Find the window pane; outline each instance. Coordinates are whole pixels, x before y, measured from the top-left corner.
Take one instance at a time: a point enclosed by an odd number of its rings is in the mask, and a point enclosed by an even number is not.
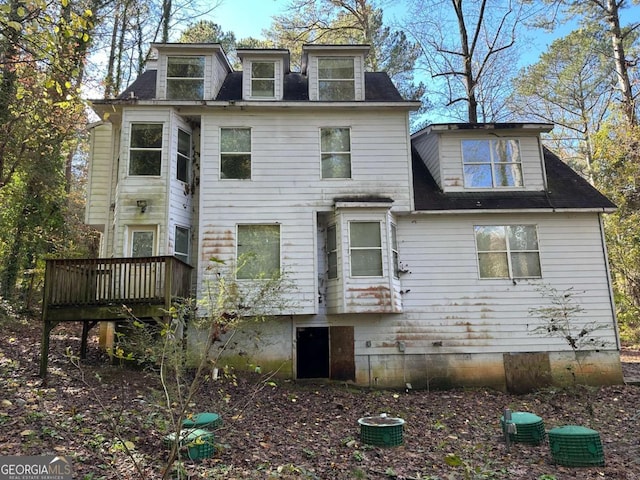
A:
[[[322,178],[351,178],[350,159],[350,154],[330,154],[328,155],[322,155]]]
[[[538,241],[535,226],[529,225],[516,225],[508,227],[509,245],[511,250],[538,250]]]
[[[322,152],[350,152],[350,132],[348,128],[321,128],[321,148]]]
[[[270,98],[275,96],[275,82],[272,80],[252,80],[252,87],[251,95],[257,97],[266,97]]]
[[[462,145],[463,163],[490,163],[491,159],[490,150],[490,145],[489,141],[483,140],[463,140]]]
[[[186,156],[190,156],[191,142],[191,135],[185,131],[178,129],[178,152]]]
[[[131,137],[130,144],[131,148],[162,148],[162,140],[163,124],[131,124]]]
[[[130,156],[129,175],[146,175],[159,176],[161,173],[161,151],[153,150],[130,150]]]
[[[496,250],[501,251],[506,251],[507,247],[506,242],[506,234],[505,227],[501,226],[475,226],[477,250],[483,252]]]
[[[483,278],[508,278],[509,274],[507,256],[507,252],[502,253],[478,253],[480,277]]]
[[[134,231],[132,234],[132,257],[138,258],[141,257],[147,257],[153,255],[153,247],[154,233],[151,231]]]
[[[319,99],[322,101],[351,101],[355,99],[355,86],[352,80],[346,81],[319,81]]]
[[[350,222],[350,247],[381,247],[380,222]]]
[[[337,260],[337,244],[336,229],[335,225],[327,227],[327,241],[326,245],[328,261],[328,278],[337,278],[338,269]]]
[[[251,68],[251,74],[252,78],[258,78],[267,79],[265,78],[273,79],[275,76],[275,64],[272,62],[253,62]]]
[[[351,264],[352,276],[383,276],[381,250],[377,249],[368,250],[352,250],[351,255]]]
[[[514,186],[518,187],[523,186],[522,174],[521,169],[521,164],[514,164],[500,163],[494,165],[494,177],[496,186],[505,187]]]
[[[169,57],[167,67],[167,77],[192,78],[204,78],[204,68],[205,62],[204,57]]]
[[[280,229],[279,225],[239,225],[238,230],[237,247],[238,279],[253,279],[269,277],[279,274],[280,270]]]
[[[541,277],[541,271],[539,253],[535,252],[521,253],[512,253],[511,258],[512,262],[513,278]]]
[[[175,256],[188,263],[189,259],[190,241],[190,234],[188,229],[181,227],[176,227],[175,232],[175,245],[174,252]]]
[[[328,59],[318,59],[319,75],[320,79],[354,79],[354,60],[351,58],[330,58]]]
[[[481,165],[477,164],[464,166],[464,178],[466,187],[485,188],[491,188],[492,186],[491,163]]]
[[[516,140],[495,140],[492,142],[494,150],[494,157],[496,162],[521,162],[520,157],[520,153],[519,142]]]
[[[168,79],[167,84],[167,98],[177,100],[199,100],[204,98],[204,85],[203,80]]]
[[[223,128],[221,131],[221,151],[225,153],[234,152],[251,152],[251,130],[247,128]]]
[[[251,179],[251,158],[250,154],[223,154],[221,157],[221,179]]]

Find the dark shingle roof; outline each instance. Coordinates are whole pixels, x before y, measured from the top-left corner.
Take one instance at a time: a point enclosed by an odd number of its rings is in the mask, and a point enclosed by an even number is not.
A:
[[[535,192],[487,192],[466,192],[444,193],[439,187],[415,149],[412,151],[415,210],[420,211],[469,210],[543,209],[615,209],[615,205],[550,151],[545,148],[544,153],[548,190]]]
[[[148,70],[143,73],[116,98],[119,99],[129,99],[132,93],[136,99],[147,100],[155,98],[157,70]]]
[[[386,73],[382,72],[366,72],[365,77],[365,100],[371,102],[400,102],[404,100]],[[121,99],[129,99],[132,91],[136,99],[143,100],[150,100],[155,98],[157,70],[148,70],[142,74],[121,94],[116,98]],[[308,101],[308,80],[306,76],[296,72],[292,72],[285,75],[284,84],[284,101]],[[242,72],[232,72],[227,75],[216,98],[219,101],[242,101]]]

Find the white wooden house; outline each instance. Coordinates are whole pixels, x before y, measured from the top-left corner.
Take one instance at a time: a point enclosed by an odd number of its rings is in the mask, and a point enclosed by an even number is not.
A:
[[[305,45],[301,72],[290,72],[287,49],[239,49],[242,71],[232,70],[219,44],[154,44],[157,60],[118,98],[92,102],[102,121],[93,127],[86,222],[102,231],[101,257],[173,255],[194,266],[194,286],[206,283],[211,256],[233,263],[239,254],[251,249],[269,269],[290,272],[295,285],[290,311],[260,326],[260,341],[240,331],[225,360],[239,368],[254,364],[296,378],[330,378],[374,386],[430,386],[487,385],[518,390],[523,386],[570,382],[576,371],[576,355],[565,340],[532,332],[541,322],[530,311],[549,302],[539,291],[541,284],[562,291],[571,288],[583,310],[575,320],[577,325],[597,323],[597,346],[578,354],[581,380],[597,383],[621,383],[619,347],[601,218],[615,206],[541,145],[541,134],[552,129],[552,124],[439,124],[410,135],[408,113],[420,105],[402,98],[386,74],[363,71],[368,47],[359,45]],[[255,272],[250,266],[241,280],[251,282]]]

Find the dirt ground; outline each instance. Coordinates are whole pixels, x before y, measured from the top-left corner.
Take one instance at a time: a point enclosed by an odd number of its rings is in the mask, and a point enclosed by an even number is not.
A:
[[[286,479],[499,479],[522,480],[599,479],[640,479],[640,442],[638,432],[640,386],[624,385],[596,388],[549,389],[531,394],[517,396],[487,389],[439,391],[392,391],[355,388],[344,383],[296,382],[270,378],[264,373],[227,376],[206,384],[192,407],[194,412],[218,412],[224,423],[214,434],[216,448],[213,457],[197,461],[184,460],[180,478]],[[160,478],[166,455],[163,439],[171,428],[157,374],[111,365],[93,344],[88,359],[77,369],[64,354],[68,347],[77,352],[79,348],[79,331],[66,325],[53,331],[48,385],[44,386],[37,375],[41,332],[37,321],[3,321],[0,348],[0,455],[68,455],[72,460],[76,479],[115,479]],[[505,444],[499,420],[505,407],[540,415],[547,430],[564,425],[581,425],[600,432],[606,465],[591,467],[567,467],[554,464],[549,445]],[[383,413],[404,419],[403,444],[391,447],[374,447],[361,443],[358,418]],[[624,351],[622,357],[625,377],[640,380],[640,351]],[[124,445],[132,451],[127,456]]]

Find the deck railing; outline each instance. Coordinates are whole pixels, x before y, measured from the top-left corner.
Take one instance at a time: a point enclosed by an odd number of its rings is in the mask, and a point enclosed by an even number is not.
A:
[[[116,303],[163,303],[177,297],[189,297],[191,282],[191,267],[172,256],[159,256],[155,257],[84,259],[57,259],[47,260],[45,279],[44,303],[48,307],[83,306],[98,306]]]

